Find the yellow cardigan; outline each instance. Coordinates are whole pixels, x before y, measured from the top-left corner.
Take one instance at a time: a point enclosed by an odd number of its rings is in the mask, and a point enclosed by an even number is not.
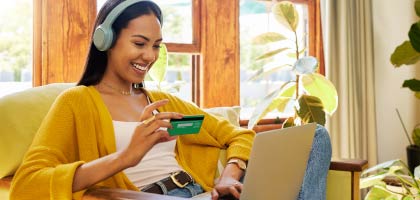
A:
[[[111,116],[98,91],[92,86],[78,86],[65,91],[59,95],[44,119],[20,167],[14,176],[11,188],[10,199],[79,199],[84,191],[72,194],[72,183],[75,170],[82,164],[107,155],[116,151],[113,125]],[[178,136],[176,144],[176,158],[179,164],[207,191],[213,187],[213,179],[217,169],[217,164],[220,148],[227,148],[227,157],[238,157],[247,161],[251,150],[252,143],[255,133],[249,130],[233,126],[227,121],[213,116],[205,112],[193,104],[189,103],[169,94],[157,91],[145,91],[152,102],[163,99],[169,99],[169,103],[158,110],[162,112],[171,111],[187,114],[205,114],[200,134]],[[123,189],[138,190],[124,174],[121,172],[95,185]]]

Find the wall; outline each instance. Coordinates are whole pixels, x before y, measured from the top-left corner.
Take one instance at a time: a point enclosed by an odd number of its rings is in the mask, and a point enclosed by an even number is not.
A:
[[[396,47],[409,38],[407,34],[410,27],[417,19],[414,10],[414,0],[372,0],[373,15],[374,47],[374,52],[375,88],[377,127],[378,149],[378,162],[382,162],[393,159],[399,158],[406,160],[405,148],[409,144],[395,110],[397,107],[410,134],[415,124],[420,123],[420,100],[417,100],[409,90],[400,88],[404,80],[415,77],[420,78],[420,66],[402,66],[396,69],[390,63],[390,56]],[[418,69],[416,73],[415,68]]]

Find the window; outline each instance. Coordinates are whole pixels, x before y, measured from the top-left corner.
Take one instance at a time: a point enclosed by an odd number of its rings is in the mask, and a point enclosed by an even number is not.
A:
[[[193,69],[198,67],[197,63],[193,62],[193,59],[196,59],[198,51],[197,44],[198,39],[194,38],[195,34],[193,26],[193,0],[173,0],[169,1],[165,0],[154,0],[161,8],[164,16],[163,29],[162,28],[164,42],[168,48],[168,70],[166,75],[166,79],[162,84],[161,89],[176,95],[191,102],[193,97],[192,94],[193,89],[192,86],[192,73]],[[157,88],[155,82],[146,80],[147,87]],[[97,8],[99,8],[104,4],[105,0],[98,0]]]
[[[262,55],[262,53],[279,48],[278,44],[260,46],[251,44],[252,39],[258,35],[267,32],[279,32],[288,37],[293,38],[292,32],[284,30],[271,13],[271,7],[275,1],[271,1],[240,0],[239,4],[240,8],[240,14],[239,18],[240,28],[240,84],[241,92],[240,96],[242,109],[241,114],[241,118],[245,119],[249,118],[252,113],[255,106],[262,101],[263,98],[272,91],[277,89],[284,83],[282,80],[284,76],[289,76],[288,73],[280,71],[274,74],[267,75],[261,78],[254,80],[249,79],[258,72],[263,66],[273,64],[280,63],[278,66],[290,58],[285,54],[279,54],[270,59],[256,60],[257,57]],[[310,21],[309,12],[314,12],[309,8],[315,2],[311,0],[295,0],[294,2],[299,14],[298,36],[300,47],[305,49],[304,54],[308,55],[310,52],[310,47],[314,45],[309,42],[312,33],[310,29],[315,27],[309,24],[315,21]],[[291,106],[286,113],[281,113],[274,111],[268,114],[265,118],[286,117],[292,115],[294,112]]]
[[[252,72],[257,64],[252,64],[252,53],[256,51],[244,47],[246,40],[243,36],[251,36],[256,33],[247,33],[240,20],[247,19],[251,20],[253,13],[259,15],[265,22],[256,21],[267,26],[260,31],[265,31],[275,25],[275,21],[269,19],[268,15],[262,13],[267,10],[267,6],[264,2],[272,2],[272,0],[154,0],[162,7],[164,14],[164,38],[169,52],[170,66],[167,78],[168,85],[184,84],[184,88],[178,90],[180,94],[187,94],[184,99],[190,100],[204,108],[219,106],[233,106],[243,104],[240,106],[251,106],[256,103],[247,97],[248,87],[245,82],[247,74]],[[90,39],[90,30],[93,25],[97,10],[97,6],[101,6],[104,0],[61,0],[59,1],[41,1],[34,1],[36,23],[35,29],[34,52],[34,85],[42,85],[57,82],[76,82],[82,73],[86,54]],[[316,8],[315,4],[319,0],[292,0],[302,4],[302,12],[308,14],[303,22],[309,30],[307,42],[310,55],[318,56],[318,47],[320,43],[318,28]],[[272,83],[276,81],[276,76],[265,81]],[[240,52],[248,52],[249,56],[239,55]],[[265,83],[268,91],[270,85]],[[63,12],[56,12],[56,10],[63,10]],[[261,80],[259,84],[265,84]],[[245,13],[244,9],[248,9]]]
[[[166,76],[166,79],[163,84],[162,89],[178,96],[188,101],[192,101],[193,97],[192,78],[192,73],[194,68],[198,67],[197,63],[193,62],[194,57],[199,56],[192,53],[198,53],[197,45],[194,41],[198,40],[194,38],[193,17],[193,0],[173,0],[169,1],[165,0],[153,0],[161,7],[163,14],[163,27],[162,29],[164,42],[168,48],[168,68]],[[145,85],[152,85],[156,82],[150,82]]]
[[[0,97],[21,90],[32,87],[32,11],[33,9],[32,0],[17,0],[15,1],[1,1],[0,4]]]

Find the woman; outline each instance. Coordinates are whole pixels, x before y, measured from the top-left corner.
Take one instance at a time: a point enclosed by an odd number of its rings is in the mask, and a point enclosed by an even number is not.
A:
[[[31,199],[35,196],[39,199],[63,199],[80,198],[86,189],[101,186],[143,191],[183,197],[190,197],[205,191],[212,191],[212,198],[216,199],[221,196],[230,195],[238,199],[243,185],[239,182],[244,173],[244,164],[248,159],[254,135],[253,131],[236,127],[207,113],[193,105],[167,93],[156,91],[149,91],[141,87],[147,72],[157,59],[162,39],[161,25],[162,25],[161,9],[154,2],[137,0],[108,0],[99,12],[96,22],[93,37],[84,72],[78,86],[61,93],[45,118],[12,183],[11,199]],[[170,137],[166,129],[171,128],[170,119],[177,119],[194,114],[205,114],[204,120],[199,134]],[[215,183],[213,179],[216,171],[218,155],[221,148],[227,148],[229,163]]]
[[[100,41],[101,35],[96,35],[102,30],[96,30],[94,37],[95,45],[91,45],[86,64],[85,71],[77,87],[70,89],[59,96],[44,121],[13,182],[11,198],[22,199],[26,197],[32,199],[35,195],[40,199],[71,199],[73,193],[84,190],[95,185],[140,190],[138,189],[151,190],[151,184],[165,178],[178,171],[185,171],[195,179],[184,188],[177,188],[168,192],[169,195],[184,196],[184,192],[192,191],[191,196],[213,187],[213,177],[208,174],[215,174],[219,149],[229,145],[229,158],[247,160],[254,135],[252,131],[238,128],[205,113],[195,106],[166,93],[150,91],[133,87],[134,83],[142,83],[147,72],[157,59],[162,38],[161,27],[161,12],[158,6],[152,2],[146,1],[125,5],[121,13],[113,19],[108,19],[110,12],[122,8],[117,6],[131,1],[111,0],[106,2],[99,13],[95,27],[106,28],[108,22],[114,20],[112,27],[114,36],[111,40],[111,46],[108,50],[106,42]],[[176,139],[168,135],[167,131],[159,128],[171,128],[169,119],[181,117],[193,114],[204,114],[205,118],[200,133],[195,135],[181,136]],[[221,195],[228,194],[233,187],[232,193],[238,197],[241,185],[235,185],[243,174],[242,170],[234,165],[227,165],[216,187]],[[153,116],[154,120],[147,123],[138,123]]]

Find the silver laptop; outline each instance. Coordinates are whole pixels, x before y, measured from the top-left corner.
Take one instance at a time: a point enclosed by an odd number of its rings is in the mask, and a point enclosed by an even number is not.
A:
[[[316,127],[315,123],[305,125],[258,133],[255,138],[248,164],[247,171],[244,178],[243,190],[241,194],[241,200],[279,199],[286,200],[296,200],[302,183],[306,168]],[[209,192],[191,198],[197,200],[207,200],[212,198]]]

